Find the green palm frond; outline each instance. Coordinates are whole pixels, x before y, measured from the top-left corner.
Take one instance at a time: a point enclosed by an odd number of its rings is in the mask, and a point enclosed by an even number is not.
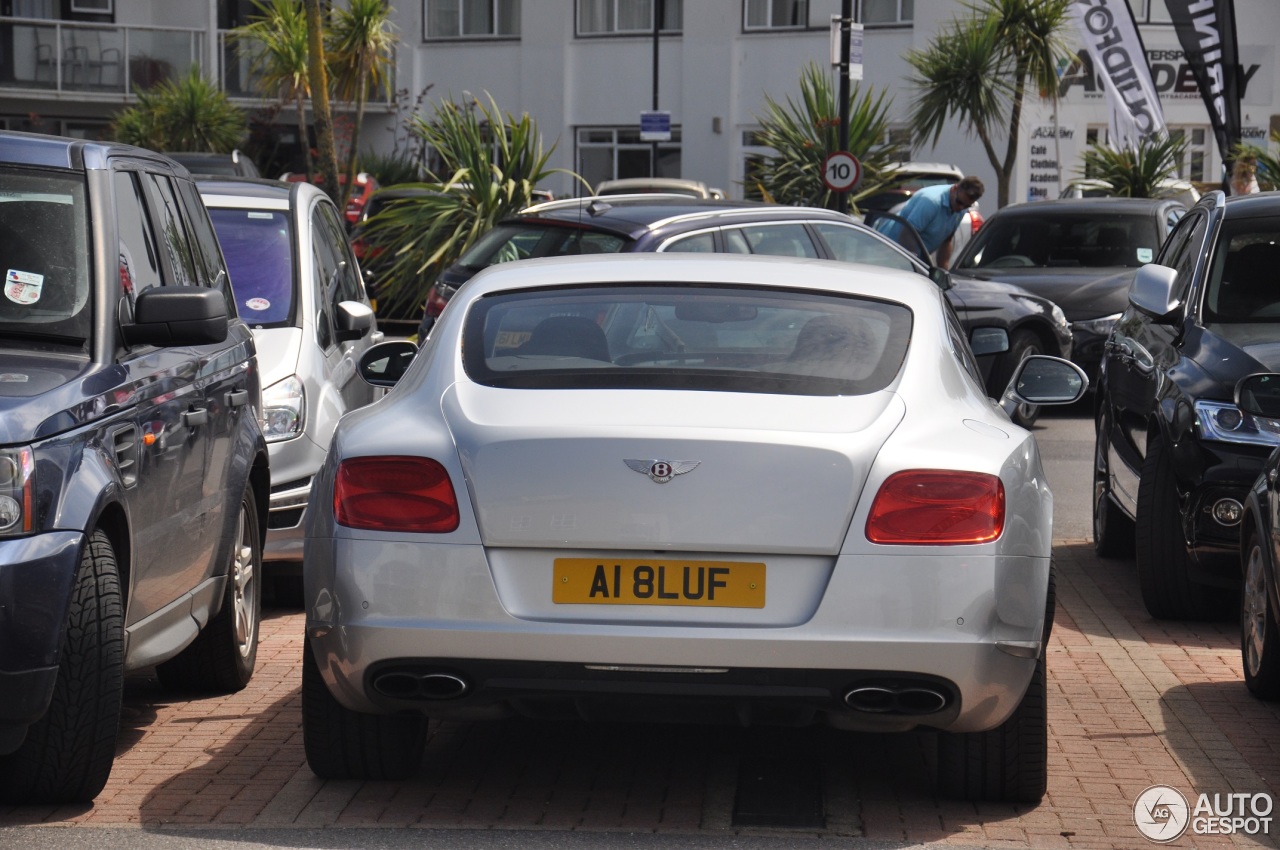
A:
[[[756,117],[762,127],[757,136],[757,142],[777,152],[762,162],[752,176],[761,195],[781,204],[818,206],[830,206],[834,196],[821,180],[825,157],[839,149],[840,110],[837,94],[828,75],[815,64],[808,64],[801,74],[799,99],[788,96],[783,104],[766,95],[764,115]],[[880,176],[889,162],[899,158],[900,151],[886,142],[889,120],[885,93],[863,92],[855,85],[850,92],[848,150],[860,159],[863,169],[863,182],[850,198],[854,202],[880,189],[885,181]]]
[[[415,117],[413,129],[443,164],[425,183],[401,184],[428,190],[424,196],[394,201],[364,225],[364,236],[375,246],[386,246],[369,264],[381,282],[378,305],[390,315],[402,315],[418,308],[439,271],[454,262],[476,239],[493,228],[496,223],[530,205],[534,188],[555,173],[566,173],[586,185],[578,175],[547,167],[555,146],[544,148],[535,121],[527,114],[516,116],[502,113],[494,100],[486,94],[488,105],[475,101],[462,105],[446,100],[436,104],[430,118]]]
[[[1123,197],[1145,198],[1160,197],[1164,182],[1175,176],[1186,145],[1186,137],[1147,137],[1135,146],[1117,149],[1095,144],[1082,153],[1083,164],[1078,173],[1107,182],[1116,194]]]
[[[148,90],[137,92],[138,104],[125,110],[117,117],[114,127],[115,138],[120,141],[158,150],[229,152],[243,143],[248,131],[247,119],[243,111],[230,102],[224,93],[202,75],[198,66],[192,66],[184,77],[174,80],[165,80]]]
[[[1235,158],[1245,157],[1253,159],[1257,164],[1257,179],[1261,190],[1266,191],[1280,189],[1280,158],[1272,150],[1249,143],[1240,142],[1233,152]],[[1270,138],[1271,143],[1280,144],[1280,131],[1272,131]]]

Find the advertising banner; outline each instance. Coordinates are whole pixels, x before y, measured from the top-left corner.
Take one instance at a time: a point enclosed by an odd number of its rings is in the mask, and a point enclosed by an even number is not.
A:
[[[1223,161],[1229,160],[1231,148],[1241,137],[1239,60],[1233,0],[1165,0],[1172,22],[1207,109]]]
[[[1110,110],[1109,146],[1116,149],[1134,147],[1145,137],[1162,135],[1166,132],[1163,114],[1143,45],[1128,4],[1122,0],[1076,0],[1070,7],[1084,41],[1086,51],[1103,82]]]

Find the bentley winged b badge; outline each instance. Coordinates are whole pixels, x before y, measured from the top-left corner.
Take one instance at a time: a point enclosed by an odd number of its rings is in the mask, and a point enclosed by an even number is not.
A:
[[[636,472],[647,475],[656,483],[666,483],[676,476],[690,472],[700,465],[700,461],[677,461],[655,460],[625,459],[625,463],[628,467]]]

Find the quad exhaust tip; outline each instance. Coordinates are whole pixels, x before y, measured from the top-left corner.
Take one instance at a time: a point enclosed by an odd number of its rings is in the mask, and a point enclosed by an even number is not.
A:
[[[851,688],[844,696],[845,704],[856,710],[869,713],[904,715],[921,715],[935,713],[945,708],[949,701],[946,693],[934,687],[914,684],[909,685],[871,684]]]
[[[372,687],[379,693],[385,696],[398,699],[406,699],[445,700],[459,698],[468,692],[469,686],[465,679],[450,673],[442,672],[414,673],[401,671],[392,671],[375,676]]]

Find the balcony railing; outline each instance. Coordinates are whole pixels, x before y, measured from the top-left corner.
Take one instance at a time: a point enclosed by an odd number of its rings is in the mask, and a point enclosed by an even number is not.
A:
[[[197,29],[141,26],[107,26],[38,19],[0,18],[0,43],[12,57],[12,63],[0,76],[0,88],[45,90],[73,93],[129,94],[136,88],[147,88],[164,80],[181,78],[193,64],[203,65],[205,32]]]

